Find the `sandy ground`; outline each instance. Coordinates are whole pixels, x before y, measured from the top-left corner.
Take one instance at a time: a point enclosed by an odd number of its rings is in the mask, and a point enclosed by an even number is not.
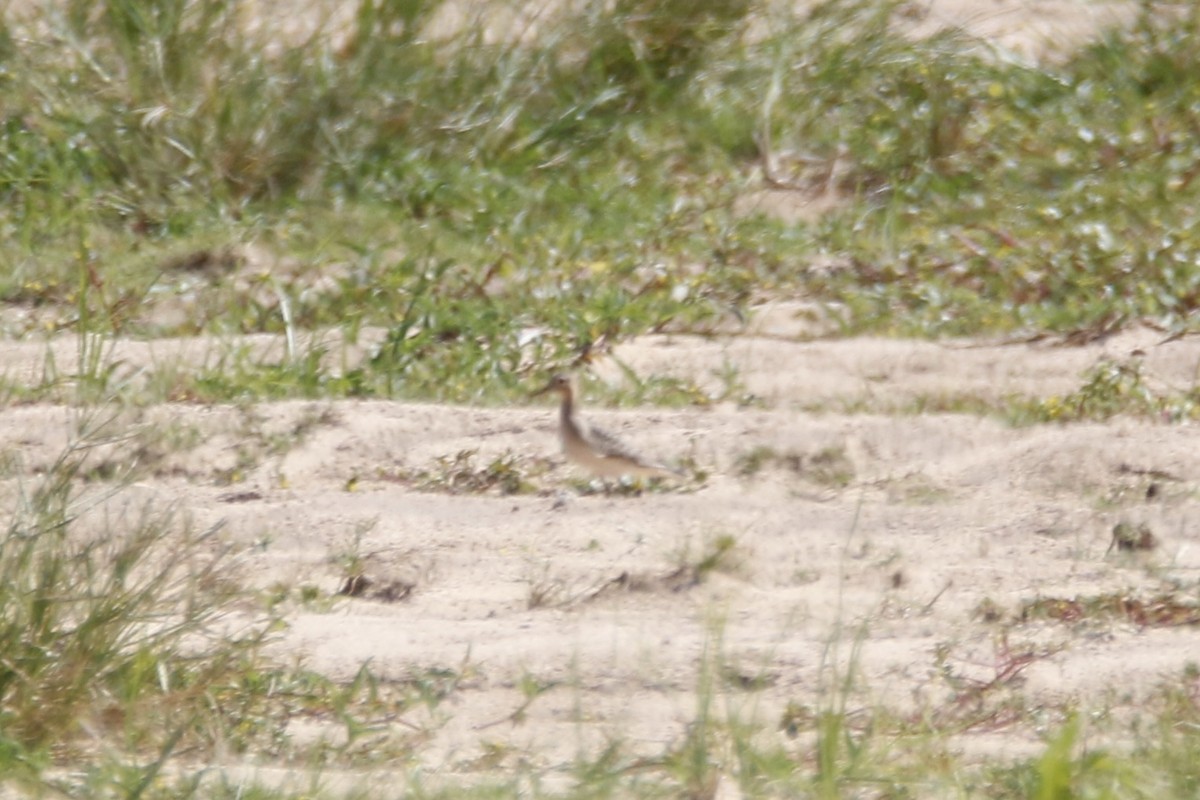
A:
[[[902,6],[900,17],[911,25],[916,36],[953,28],[990,45],[1001,58],[1032,59],[1059,55],[1086,41],[1101,26],[1128,23],[1136,13],[1137,3],[1120,0],[915,0]],[[435,37],[450,35],[466,26],[483,28],[489,40],[506,41],[527,37],[559,12],[586,8],[590,0],[458,0],[441,4],[426,35]],[[283,4],[258,0],[240,0],[236,10],[249,32],[265,32],[266,41],[280,45],[304,42],[318,32],[333,34],[335,43],[348,36],[355,22],[356,4],[335,0],[292,0]],[[0,15],[15,23],[64,6],[60,0],[9,0],[0,7]],[[804,13],[816,4],[810,0],[785,0],[769,4],[772,13]]]
[[[1195,582],[1200,563],[1200,438],[1194,425],[1138,420],[1014,429],[992,419],[966,415],[903,413],[915,403],[947,398],[1045,397],[1075,390],[1086,370],[1103,359],[1140,359],[1149,382],[1162,387],[1190,388],[1200,368],[1200,343],[1141,329],[1083,347],[977,342],[805,341],[791,305],[762,308],[748,334],[727,338],[654,337],[624,345],[617,354],[641,374],[680,377],[719,392],[722,375],[735,374],[751,406],[720,405],[704,410],[591,410],[588,417],[665,461],[693,460],[708,477],[664,491],[628,496],[583,493],[557,455],[551,407],[482,409],[381,402],[290,402],[237,407],[161,406],[122,421],[153,443],[151,476],[126,493],[127,502],[174,503],[200,525],[224,524],[222,536],[242,549],[236,573],[254,587],[317,587],[326,599],[343,585],[347,557],[360,558],[380,595],[292,605],[275,651],[338,678],[351,678],[364,664],[384,678],[458,675],[454,690],[441,705],[404,712],[379,737],[418,742],[419,764],[429,775],[462,776],[526,763],[551,774],[612,741],[651,757],[680,742],[697,715],[707,658],[723,665],[711,684],[718,718],[756,721],[767,743],[804,755],[811,743],[783,723],[829,705],[832,687],[853,662],[861,676],[849,707],[931,715],[986,710],[1014,692],[1033,711],[1022,724],[980,723],[953,739],[953,750],[1016,757],[1037,750],[1036,708],[1052,727],[1057,710],[1076,702],[1133,715],[1140,698],[1200,659],[1200,629],[1151,626],[1099,615],[1074,625],[1032,619],[1011,629],[1008,654],[1034,653],[1017,676],[972,699],[1007,663],[996,633],[1028,600],[1119,595],[1147,599]],[[1128,3],[943,1],[912,6],[914,26],[959,26],[996,44],[1004,58],[1037,57],[1085,38],[1092,24],[1128,18]],[[479,467],[509,453],[536,470],[540,493],[514,496],[424,491],[396,476],[437,471],[465,450]],[[0,410],[0,444],[33,474],[58,456],[79,416],[73,409],[34,405]],[[109,356],[131,370],[176,359],[214,359],[223,345],[192,340],[118,344]],[[4,343],[0,350],[9,380],[37,380],[48,352],[68,366],[78,343],[66,337],[48,344]],[[1147,552],[1110,552],[1114,524],[1147,525],[1159,544]],[[696,582],[686,570],[724,538],[735,544],[722,567]],[[297,738],[341,735],[337,725],[314,721],[288,731]],[[280,770],[230,759],[227,767],[267,780],[281,780]],[[520,715],[529,679],[549,687]],[[745,475],[747,458],[767,447],[775,456]],[[382,772],[353,777],[393,788],[395,777]]]
[[[1018,677],[971,704],[946,674],[987,682],[1004,662],[994,618],[1010,621],[1026,600],[1121,595],[1147,599],[1194,581],[1200,565],[1200,436],[1194,426],[1135,420],[1015,429],[991,419],[955,414],[835,413],[838,408],[964,391],[982,399],[1060,394],[1078,387],[1082,372],[1100,360],[1139,358],[1149,382],[1189,387],[1200,364],[1200,342],[1138,330],[1082,347],[870,340],[795,342],[782,337],[789,316],[779,308],[760,317],[779,329],[720,341],[658,336],[626,344],[617,355],[644,374],[691,376],[702,384],[734,367],[746,392],[767,408],[588,410],[588,418],[667,462],[693,459],[708,478],[640,496],[588,494],[558,457],[551,406],[488,409],[380,402],[289,402],[238,407],[157,406],[123,422],[152,446],[142,452],[152,474],[122,497],[133,508],[146,500],[176,504],[201,526],[224,522],[223,537],[240,548],[237,575],[256,588],[315,586],[326,599],[340,590],[350,554],[360,558],[380,595],[292,605],[275,651],[338,678],[351,678],[365,664],[384,680],[458,674],[457,687],[441,706],[405,711],[382,736],[419,739],[420,765],[431,775],[461,775],[524,763],[553,772],[612,740],[649,757],[679,743],[695,718],[706,656],[723,666],[712,688],[718,715],[756,721],[769,742],[802,755],[810,742],[780,729],[789,714],[812,712],[831,702],[830,685],[847,669],[856,635],[860,680],[850,708],[931,714],[991,704],[1012,691],[1052,722],[1058,709],[1076,702],[1133,714],[1138,699],[1200,659],[1200,629],[1159,627],[1098,615],[1078,625],[1032,620],[1011,629],[1009,647],[1037,653]],[[396,477],[432,471],[466,450],[477,467],[514,453],[542,491],[516,496],[422,491]],[[71,409],[34,405],[0,411],[0,443],[34,473],[58,454],[79,414]],[[951,743],[962,752],[1019,757],[1039,745],[1028,723],[972,726]],[[1148,525],[1159,546],[1145,553],[1109,552],[1114,524]],[[712,551],[721,536],[735,543],[724,564],[698,582],[682,569]],[[337,724],[313,721],[290,731],[298,737],[342,735]],[[550,687],[517,719],[528,679]],[[742,474],[746,457],[765,447],[774,453],[756,473]],[[272,769],[230,763],[272,780]]]

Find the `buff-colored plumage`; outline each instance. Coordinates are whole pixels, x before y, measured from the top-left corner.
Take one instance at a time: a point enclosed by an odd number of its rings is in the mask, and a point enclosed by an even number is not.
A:
[[[584,426],[575,418],[575,391],[572,379],[564,375],[557,375],[534,396],[554,392],[560,396],[560,410],[559,433],[564,453],[568,460],[602,479],[667,477],[677,474],[666,468],[646,462],[631,452],[612,436],[597,428]]]

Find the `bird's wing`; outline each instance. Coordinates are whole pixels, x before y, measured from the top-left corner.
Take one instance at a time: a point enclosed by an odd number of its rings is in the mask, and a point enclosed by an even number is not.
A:
[[[640,463],[644,463],[643,459],[629,449],[613,435],[603,429],[593,426],[588,426],[587,433],[590,442],[598,453],[608,457],[619,457]]]
[[[596,451],[604,457],[625,460],[646,470],[648,474],[679,474],[674,470],[651,462],[629,449],[618,439],[603,429],[592,426],[588,426],[587,437]]]

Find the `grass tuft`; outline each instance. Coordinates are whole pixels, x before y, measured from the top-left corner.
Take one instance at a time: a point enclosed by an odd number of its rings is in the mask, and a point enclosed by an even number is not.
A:
[[[239,667],[265,635],[261,626],[251,625],[240,634],[220,633],[227,603],[236,595],[235,583],[229,579],[226,548],[218,541],[219,527],[197,532],[170,511],[128,504],[119,514],[110,509],[113,490],[86,490],[89,461],[96,449],[111,442],[99,417],[88,412],[79,419],[79,434],[37,483],[18,494],[14,514],[0,540],[0,640],[0,708],[5,774],[32,779],[40,771],[29,766],[84,757],[94,740],[115,739],[131,755],[158,753],[150,763],[158,766],[177,749],[207,740],[202,730],[209,684]]]

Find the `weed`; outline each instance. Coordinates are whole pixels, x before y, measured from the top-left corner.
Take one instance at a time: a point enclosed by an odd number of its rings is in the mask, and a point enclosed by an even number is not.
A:
[[[0,636],[5,643],[0,680],[5,736],[19,759],[42,760],[53,747],[74,753],[85,730],[118,731],[137,747],[159,751],[159,765],[185,744],[195,746],[193,731],[202,713],[195,701],[210,681],[219,680],[250,654],[265,633],[251,629],[241,638],[223,639],[214,629],[224,604],[235,594],[216,528],[197,532],[168,512],[146,507],[121,519],[119,528],[95,528],[95,516],[108,497],[80,494],[81,479],[88,471],[88,456],[101,438],[93,417],[86,415],[80,421],[81,437],[68,447],[20,503],[0,542],[0,606],[6,610]],[[195,656],[197,643],[203,643],[204,657]]]
[[[522,701],[513,712],[499,719],[479,725],[476,729],[482,730],[503,724],[518,725],[523,724],[526,720],[529,709],[543,695],[559,686],[559,681],[538,679],[533,673],[525,672],[520,678],[517,685],[522,697]]]
[[[845,488],[853,481],[855,474],[853,464],[842,447],[828,447],[819,451],[808,459],[803,472],[813,481],[821,485],[833,488]]]
[[[694,568],[698,577],[702,579],[714,571],[727,572],[734,572],[739,569],[742,559],[736,552],[738,545],[736,537],[730,534],[721,534],[713,537],[703,555],[695,562]]]
[[[566,583],[562,579],[552,576],[547,565],[542,569],[541,573],[527,578],[528,588],[526,600],[526,609],[531,610],[541,608],[556,607],[569,602]]]
[[[494,459],[481,469],[474,465],[475,450],[463,450],[451,457],[438,457],[434,467],[414,473],[410,479],[415,488],[421,491],[446,492],[452,494],[497,492],[502,495],[527,494],[536,491],[536,487],[521,469],[519,457],[511,453],[506,453]]]
[[[366,561],[368,557],[362,550],[362,540],[374,530],[378,523],[378,517],[373,519],[356,522],[352,531],[341,547],[330,556],[330,560],[337,565],[346,582],[352,581],[363,576],[366,570]]]
[[[1155,549],[1158,545],[1158,540],[1148,525],[1144,523],[1135,525],[1126,521],[1122,521],[1113,526],[1112,539],[1106,554],[1115,547],[1119,552],[1148,551]]]
[[[778,456],[774,449],[765,445],[759,445],[744,453],[738,455],[735,461],[735,469],[738,474],[745,477],[749,477],[758,473],[769,463],[775,460]]]
[[[958,672],[953,665],[949,648],[939,646],[936,662],[936,670],[952,690],[952,696],[947,704],[933,711],[929,721],[939,729],[953,728],[960,731],[973,730],[998,730],[1020,723],[1028,714],[1024,699],[1012,689],[1020,685],[1024,671],[1034,664],[1052,656],[1059,649],[1051,647],[1015,646],[1010,642],[1007,628],[996,633],[992,641],[992,661],[972,666],[984,668],[984,676],[976,677]]]
[[[682,547],[676,558],[678,565],[676,571],[682,575],[687,575],[690,581],[697,584],[701,583],[714,573],[736,574],[744,567],[745,558],[736,537],[728,532],[707,536],[698,554],[693,554],[690,542]]]
[[[855,473],[852,463],[842,447],[830,446],[810,455],[792,452],[781,454],[769,445],[759,445],[735,458],[735,468],[739,475],[746,477],[753,476],[770,464],[779,464],[819,485],[838,489],[847,487],[852,483]]]
[[[1141,598],[1122,592],[1087,597],[1067,598],[1045,597],[1023,603],[1018,613],[1020,620],[1047,619],[1072,624],[1076,624],[1116,619],[1124,619],[1140,626],[1162,627],[1200,624],[1200,605],[1168,594],[1145,598]]]
[[[1030,416],[1036,421],[1106,420],[1118,414],[1159,417],[1181,418],[1192,416],[1194,403],[1190,395],[1173,398],[1153,392],[1145,382],[1139,362],[1121,363],[1105,361],[1090,369],[1078,391],[1064,396],[1055,396],[1036,402],[1018,404],[1017,419]]]

